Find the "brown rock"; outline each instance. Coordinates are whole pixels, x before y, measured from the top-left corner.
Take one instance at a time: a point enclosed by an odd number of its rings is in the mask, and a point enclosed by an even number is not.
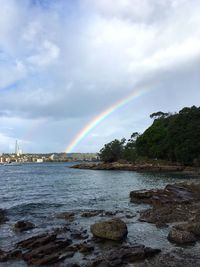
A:
[[[21,232],[33,229],[35,226],[34,224],[28,221],[18,221],[14,226],[15,231]]]
[[[92,246],[92,245],[85,242],[78,245],[79,252],[84,253],[88,253],[94,250],[94,246]]]
[[[144,203],[151,204],[155,206],[160,206],[170,204],[186,204],[198,201],[200,201],[200,196],[199,192],[200,183],[195,183],[189,184],[185,183],[181,183],[179,184],[167,185],[164,189],[150,190],[139,190],[130,192],[130,194],[131,202]]]
[[[83,212],[81,216],[84,217],[88,217],[86,218],[91,217],[97,216],[103,213],[103,210],[95,210],[91,211]]]
[[[194,234],[191,233],[191,232],[179,230],[174,228],[172,228],[168,235],[168,240],[172,242],[174,242],[178,244],[183,244],[194,243],[196,242],[196,238],[195,238]]]
[[[37,248],[41,246],[45,245],[51,242],[56,240],[56,234],[52,233],[54,234],[43,234],[35,236],[32,237],[22,241],[18,242],[16,246],[19,248],[32,249]]]
[[[187,222],[189,223],[180,224],[175,226],[175,229],[182,231],[185,231],[190,232],[196,236],[199,237],[200,235],[200,222]]]
[[[93,235],[100,238],[113,240],[118,241],[124,239],[127,235],[128,232],[126,224],[121,220],[116,218],[117,219],[113,219],[106,221],[99,222],[92,225],[91,226],[90,228]]]
[[[133,246],[124,246],[119,249],[114,249],[109,251],[105,254],[102,256],[98,257],[91,263],[85,266],[96,267],[118,267],[127,266],[128,263],[131,263],[146,259],[147,258],[152,257],[159,253],[160,251],[161,250],[149,248],[142,245],[135,245]]]
[[[70,221],[70,222],[74,220],[75,214],[74,212],[65,212],[58,214],[56,217],[60,219],[64,219]]]

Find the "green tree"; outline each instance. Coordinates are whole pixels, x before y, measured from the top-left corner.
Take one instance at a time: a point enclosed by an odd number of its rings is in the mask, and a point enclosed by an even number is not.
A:
[[[123,138],[122,140],[118,140],[116,139],[107,144],[106,143],[102,149],[101,149],[99,154],[100,160],[104,161],[105,162],[113,162],[118,161],[118,160],[123,158],[124,146],[126,140]]]

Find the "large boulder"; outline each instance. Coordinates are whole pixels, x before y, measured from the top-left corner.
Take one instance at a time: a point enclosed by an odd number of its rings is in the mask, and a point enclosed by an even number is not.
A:
[[[172,228],[170,232],[169,231],[168,239],[169,241],[174,242],[181,245],[183,244],[194,243],[196,242],[196,238],[194,234],[190,232],[177,229],[176,228]]]
[[[99,237],[104,239],[108,239],[112,240],[119,241],[125,238],[126,237],[128,232],[126,224],[120,219],[116,218],[114,219],[113,219],[106,221],[99,222],[94,224],[90,226],[91,231],[94,236]]]
[[[195,235],[195,236],[200,237],[200,222],[187,222],[189,223],[184,223],[176,225],[175,228],[179,230],[190,232]]]

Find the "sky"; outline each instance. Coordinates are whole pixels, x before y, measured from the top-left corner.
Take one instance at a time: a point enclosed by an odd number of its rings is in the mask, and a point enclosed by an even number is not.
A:
[[[153,122],[148,116],[155,111],[175,112],[186,106],[200,105],[200,0],[8,0],[0,0],[0,152],[14,152],[15,140],[18,140],[20,148],[26,153],[53,152],[64,152],[80,131],[85,127],[96,117],[115,103],[140,90],[144,92],[119,107],[89,130],[73,148],[71,152],[97,152],[106,143],[116,138],[129,138],[132,132],[142,133]]]

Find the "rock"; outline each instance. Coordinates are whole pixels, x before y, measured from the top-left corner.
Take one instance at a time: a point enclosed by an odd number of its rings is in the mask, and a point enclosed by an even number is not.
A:
[[[198,201],[200,201],[200,183],[190,183],[192,184],[185,183],[181,183],[179,184],[167,185],[164,189],[148,190],[138,190],[130,192],[130,196],[131,202],[143,203],[152,204],[153,206],[157,206],[177,204],[185,204],[192,203]]]
[[[166,172],[183,171],[185,167],[181,166],[172,166],[153,164],[146,163],[142,164],[134,164],[126,162],[113,162],[111,163],[89,163],[78,164],[71,167],[72,168],[81,169],[100,170],[117,170],[136,171],[161,171]],[[193,172],[199,171],[197,169],[197,168],[193,168]]]
[[[92,245],[85,242],[82,243],[78,245],[79,252],[84,253],[88,253],[94,250],[94,246],[92,246]]]
[[[159,207],[153,207],[152,209],[148,209],[144,211],[140,212],[140,216],[139,220],[151,223],[158,224],[163,224],[182,221],[184,217],[184,220],[188,220],[192,217],[193,217],[192,211],[195,210],[200,210],[200,205],[197,209],[197,206],[192,204],[181,204],[183,205],[177,204],[179,205],[167,205]]]
[[[200,237],[200,222],[189,222],[187,223],[179,224],[175,226],[175,229],[182,231],[186,231],[191,233],[195,235],[196,237]]]
[[[105,216],[113,216],[117,214],[117,211],[105,211],[104,215],[105,213]]]
[[[11,251],[6,251],[8,252],[0,250],[0,262],[4,262],[9,260],[13,260],[20,259],[22,255],[22,252],[19,250],[15,249]]]
[[[82,239],[86,239],[90,236],[87,234],[87,230],[82,231],[80,230],[74,229],[72,230],[71,231],[71,237],[75,239],[80,239],[78,240]]]
[[[17,231],[21,232],[33,229],[35,226],[34,224],[28,221],[18,221],[14,226],[15,231]]]
[[[195,243],[196,241],[196,237],[191,232],[179,230],[175,228],[172,228],[169,233],[168,236],[168,240],[172,242],[174,242],[181,245],[184,244],[186,244],[190,243],[188,244]]]
[[[96,267],[106,267],[104,266],[111,267],[118,267],[127,266],[128,263],[131,263],[146,259],[147,258],[152,257],[159,253],[160,251],[161,250],[149,248],[142,245],[134,245],[130,246],[122,246],[121,248],[117,249],[113,249],[109,251],[105,254],[96,258],[93,262],[85,266]]]
[[[8,218],[6,216],[6,211],[2,209],[0,209],[0,224],[2,224],[6,222],[7,220],[8,222]]]
[[[54,241],[56,240],[56,234],[52,233],[54,234],[43,234],[35,236],[32,237],[21,241],[16,244],[17,248],[32,249],[39,247]]]
[[[91,231],[94,236],[99,237],[104,239],[108,239],[112,240],[119,241],[123,239],[127,236],[128,230],[127,232],[127,228],[126,224],[121,220],[116,218],[114,219],[113,219],[106,221],[99,222],[94,224],[90,226]]]
[[[79,267],[81,266],[76,263],[70,263],[64,266],[67,267]]]
[[[76,252],[72,249],[68,249],[69,245],[71,244],[71,240],[70,240],[66,238],[58,238],[56,234],[54,233],[48,233],[40,235],[39,235],[29,238],[18,243],[17,244],[17,248],[22,250],[22,257],[25,262],[29,264],[37,266],[56,263],[68,257],[72,257],[74,254]]]
[[[88,217],[86,218],[91,217],[97,216],[103,213],[103,210],[95,210],[91,211],[83,212],[81,216],[84,217]]]
[[[70,221],[70,222],[74,220],[75,214],[74,212],[65,212],[58,214],[56,217],[60,219],[64,219]]]
[[[199,267],[200,265],[200,261],[199,256],[195,257],[195,255],[183,255],[185,254],[179,251],[172,251],[166,254],[159,254],[152,258],[146,259],[145,261],[137,263],[134,264],[135,267]]]

